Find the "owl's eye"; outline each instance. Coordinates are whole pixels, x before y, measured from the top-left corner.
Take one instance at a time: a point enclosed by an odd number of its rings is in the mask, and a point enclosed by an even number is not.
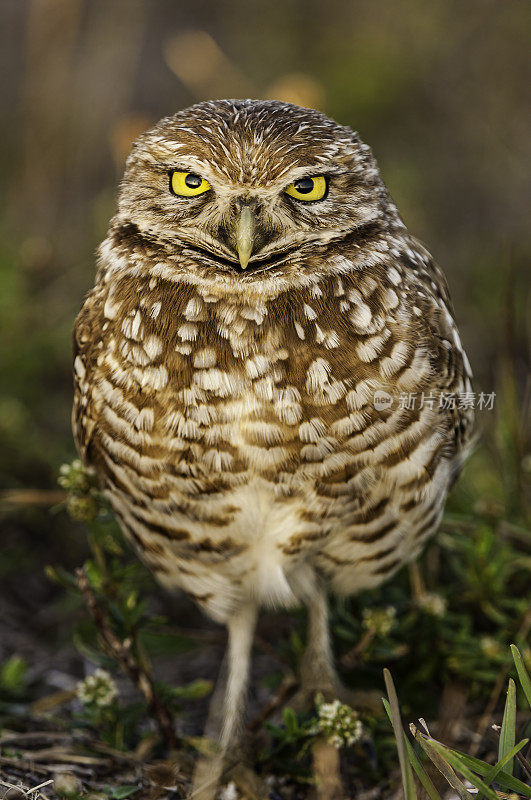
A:
[[[178,171],[174,171],[170,173],[170,190],[174,195],[188,197],[196,196],[204,193],[211,188],[210,184],[200,176],[192,172]]]
[[[305,202],[313,202],[323,199],[327,191],[327,182],[325,176],[316,176],[314,177],[305,177],[297,180],[290,184],[285,190],[286,194],[298,200]]]

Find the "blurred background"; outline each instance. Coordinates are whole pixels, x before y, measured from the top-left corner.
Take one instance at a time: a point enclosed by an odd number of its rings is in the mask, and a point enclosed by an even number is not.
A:
[[[60,511],[49,513],[56,492],[58,467],[75,456],[70,427],[71,386],[71,326],[83,297],[94,281],[94,254],[114,209],[116,190],[132,140],[158,119],[200,100],[224,97],[272,98],[315,107],[357,130],[374,151],[384,177],[408,227],[433,253],[448,277],[460,329],[476,376],[476,391],[497,392],[495,410],[478,415],[483,438],[461,485],[462,496],[521,520],[524,478],[530,467],[523,435],[529,401],[526,360],[526,304],[529,311],[529,240],[526,236],[526,201],[529,197],[530,104],[525,102],[531,79],[529,52],[529,0],[400,0],[271,0],[266,3],[230,0],[1,0],[0,9],[1,48],[0,151],[3,198],[0,215],[0,464],[2,544],[0,600],[3,604],[4,647],[30,655],[36,642],[28,643],[24,630],[49,643],[60,632],[61,615],[50,610],[58,597],[41,572],[45,563],[78,564],[85,555],[85,533]]]

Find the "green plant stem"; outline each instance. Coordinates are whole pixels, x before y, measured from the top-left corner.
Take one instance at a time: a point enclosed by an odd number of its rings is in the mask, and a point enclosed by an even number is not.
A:
[[[131,653],[131,645],[128,646],[118,638],[106,622],[103,612],[97,601],[84,570],[81,568],[76,571],[77,584],[85,600],[88,609],[95,623],[101,638],[103,646],[108,655],[118,662],[121,667],[143,694],[162,735],[170,748],[176,748],[180,743],[174,732],[172,715],[161,701],[156,692],[151,675],[141,668]]]

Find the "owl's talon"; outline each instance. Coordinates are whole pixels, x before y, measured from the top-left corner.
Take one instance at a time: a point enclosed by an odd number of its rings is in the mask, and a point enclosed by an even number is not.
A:
[[[224,775],[224,781],[233,782],[239,791],[240,796],[253,800],[266,800],[269,795],[269,789],[261,777],[257,775],[253,768],[242,759]]]
[[[239,795],[250,800],[266,800],[270,791],[266,784],[256,773],[251,765],[251,761],[244,748],[235,745],[224,755],[217,753],[210,756],[202,756],[198,762],[196,768],[191,796],[196,800],[214,800],[218,794],[221,787],[233,782],[239,791]]]

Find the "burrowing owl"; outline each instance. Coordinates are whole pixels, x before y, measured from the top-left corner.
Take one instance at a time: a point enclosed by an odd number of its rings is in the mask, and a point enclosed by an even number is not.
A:
[[[407,231],[383,183],[370,150],[353,131],[312,110],[281,103],[244,100],[202,103],[164,119],[138,139],[128,160],[115,215],[100,250],[97,283],[87,297],[75,324],[75,434],[82,457],[97,473],[125,533],[147,565],[167,588],[182,587],[212,618],[229,626],[228,674],[220,738],[223,751],[235,741],[242,713],[256,616],[260,606],[308,606],[309,644],[300,672],[307,688],[335,689],[327,623],[326,591],[347,595],[379,584],[416,556],[437,527],[448,490],[462,465],[472,418],[460,395],[470,392],[470,371],[457,331],[444,278],[427,251]]]

